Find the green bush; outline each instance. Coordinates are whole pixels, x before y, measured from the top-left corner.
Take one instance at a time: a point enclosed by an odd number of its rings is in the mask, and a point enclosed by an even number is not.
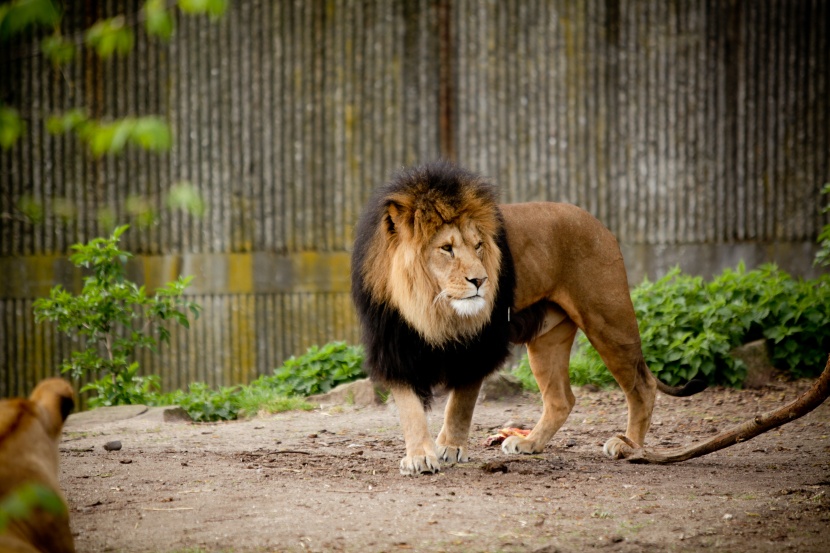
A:
[[[196,382],[190,384],[187,392],[181,390],[156,398],[149,398],[150,402],[157,404],[173,404],[178,405],[185,410],[194,422],[207,422],[223,420],[236,420],[240,410],[239,403],[240,387],[236,386],[230,387],[223,387],[218,390],[211,389],[206,383]]]
[[[654,283],[646,281],[631,293],[640,326],[644,355],[652,371],[669,384],[676,385],[698,376],[714,384],[740,385],[745,377],[745,367],[728,355],[731,348],[763,337],[769,341],[774,365],[796,377],[816,375],[823,367],[823,361],[830,344],[830,275],[807,281],[794,279],[771,263],[749,272],[742,264],[735,270],[727,269],[708,284],[700,278],[681,274],[677,268]]]
[[[130,227],[126,225],[115,229],[111,236],[73,245],[70,260],[77,267],[86,269],[92,273],[85,277],[82,291],[75,296],[59,285],[51,288],[49,297],[36,300],[34,304],[36,322],[50,321],[56,323],[58,330],[68,336],[78,338],[84,349],[72,352],[70,359],[64,361],[61,366],[62,372],[70,372],[75,379],[88,374],[101,378],[83,387],[81,391],[96,391],[99,397],[91,399],[91,406],[128,404],[135,403],[136,397],[149,392],[159,384],[157,378],[138,376],[138,364],[133,360],[137,349],[145,348],[155,352],[159,343],[169,342],[170,332],[164,325],[171,321],[189,329],[188,311],[195,317],[199,317],[200,305],[184,299],[183,293],[193,277],[181,277],[150,294],[146,290],[125,278],[125,267],[132,254],[118,248],[120,237]]]
[[[155,405],[175,404],[181,406],[195,422],[231,420],[244,416],[249,416],[261,411],[276,412],[301,409],[306,410],[314,408],[301,398],[309,395],[326,392],[339,384],[352,381],[363,376],[362,366],[363,356],[362,348],[341,342],[332,342],[321,347],[313,346],[303,355],[297,358],[291,357],[272,375],[262,375],[247,386],[225,387],[215,391],[202,383],[192,383],[187,391],[178,391],[168,394],[156,394],[151,391],[144,396],[144,403]]]
[[[739,386],[745,377],[745,367],[728,354],[734,347],[758,339],[766,339],[770,346],[772,361],[777,368],[788,371],[795,378],[817,375],[823,368],[830,345],[830,274],[811,280],[797,280],[771,264],[748,272],[742,264],[735,270],[728,269],[707,283],[702,278],[684,275],[677,268],[655,282],[645,281],[633,290],[631,295],[640,329],[644,357],[651,370],[663,381],[672,385],[679,385],[693,378],[701,378],[712,384]],[[598,354],[580,332],[571,362],[571,380],[578,385],[589,383],[601,386],[611,384],[613,380]],[[524,358],[513,373],[523,379],[532,378]]]
[[[297,358],[293,357],[284,362],[283,366],[275,371],[274,376],[261,376],[252,386],[268,388],[288,396],[306,396],[326,392],[340,384],[356,380],[365,376],[362,369],[363,351],[360,346],[352,346],[342,342],[332,342],[321,347],[313,346],[303,355]]]
[[[816,254],[813,265],[825,267],[830,266],[830,224],[823,227],[818,237],[819,250]],[[825,194],[830,194],[830,183],[826,183],[821,192]],[[826,205],[823,209],[823,213],[827,213],[830,212],[830,205]]]

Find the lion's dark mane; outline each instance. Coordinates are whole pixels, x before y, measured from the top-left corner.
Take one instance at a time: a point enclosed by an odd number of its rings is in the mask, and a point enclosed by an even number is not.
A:
[[[352,260],[352,296],[360,322],[368,372],[373,380],[412,388],[426,406],[431,403],[433,386],[443,385],[450,389],[466,386],[481,379],[499,368],[509,355],[509,332],[508,309],[512,306],[515,284],[514,264],[507,243],[503,222],[499,213],[499,229],[494,239],[502,255],[498,289],[490,322],[475,336],[436,347],[425,341],[417,331],[410,326],[395,307],[375,300],[363,280],[363,268],[366,263],[383,263],[387,260],[368,259],[368,249],[379,225],[384,224],[388,198],[393,194],[413,191],[416,179],[422,183],[425,175],[432,191],[442,194],[448,203],[458,205],[462,203],[462,190],[474,186],[477,192],[496,203],[497,193],[494,187],[473,174],[448,162],[437,162],[397,173],[390,182],[375,192],[358,222]]]

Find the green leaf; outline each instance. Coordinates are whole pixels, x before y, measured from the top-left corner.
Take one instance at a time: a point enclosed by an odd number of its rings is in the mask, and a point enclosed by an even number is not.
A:
[[[18,112],[12,108],[4,106],[0,106],[0,147],[7,150],[14,146],[22,135],[25,129],[25,125]]]
[[[46,126],[47,130],[50,134],[57,135],[81,129],[88,123],[89,119],[84,110],[80,109],[73,109],[61,115],[54,115],[47,118]]]
[[[164,0],[149,0],[144,4],[145,24],[145,28],[148,35],[158,37],[164,40],[169,40],[173,34],[175,25],[171,14],[166,8],[166,4]]]
[[[203,216],[206,210],[204,202],[197,188],[187,181],[183,181],[173,185],[169,190],[166,203],[170,209],[178,209],[195,216],[199,217]]]
[[[131,132],[131,139],[138,145],[147,150],[160,151],[168,150],[171,146],[172,140],[170,129],[166,122],[157,117],[149,116],[138,118],[135,122]]]
[[[16,0],[7,3],[0,7],[0,40],[7,40],[25,31],[31,27],[56,27],[60,21],[61,15],[55,3],[50,0]]]
[[[109,19],[100,20],[91,26],[86,32],[85,37],[85,41],[87,45],[94,49],[100,58],[107,59],[116,53],[120,55],[126,55],[131,51],[134,43],[134,35],[131,29],[127,27],[123,16],[117,16]]]
[[[178,5],[182,12],[195,15],[208,14],[214,21],[224,14],[228,6],[228,0],[179,0]]]
[[[41,50],[52,62],[56,66],[60,66],[68,64],[74,59],[75,53],[75,47],[73,43],[67,40],[59,34],[55,34],[45,38],[41,42]]]

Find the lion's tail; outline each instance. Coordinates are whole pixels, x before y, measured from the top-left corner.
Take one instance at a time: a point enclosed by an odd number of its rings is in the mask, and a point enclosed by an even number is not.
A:
[[[704,380],[695,378],[691,380],[682,386],[670,386],[657,379],[657,386],[660,391],[668,395],[676,397],[687,397],[698,393],[707,388],[708,384]]]

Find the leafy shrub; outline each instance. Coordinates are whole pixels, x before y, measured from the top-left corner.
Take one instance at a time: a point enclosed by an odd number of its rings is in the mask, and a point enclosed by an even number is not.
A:
[[[196,382],[190,384],[187,392],[179,390],[165,396],[161,396],[156,399],[156,404],[173,404],[178,405],[185,410],[194,422],[207,422],[223,420],[235,420],[238,416],[240,408],[239,403],[240,387],[236,386],[230,387],[223,387],[218,390],[213,390],[206,383]]]
[[[797,280],[771,264],[748,272],[741,263],[735,270],[727,269],[707,284],[702,278],[684,275],[677,268],[655,282],[645,281],[633,290],[631,295],[640,329],[644,357],[651,370],[663,381],[672,385],[682,384],[693,378],[702,378],[711,384],[740,385],[745,377],[745,367],[728,354],[734,347],[758,339],[768,339],[773,364],[796,377],[815,376],[822,370],[830,344],[830,274],[811,280]],[[601,386],[614,383],[599,355],[580,332],[575,351],[571,358],[571,381],[579,385],[590,383]],[[525,357],[513,373],[520,377],[532,377]]]
[[[156,375],[141,376],[137,374],[139,367],[138,363],[131,363],[126,369],[94,381],[84,386],[80,391],[94,391],[97,396],[89,398],[89,407],[94,408],[105,406],[122,405],[155,404],[155,395],[160,389],[160,378]]]
[[[352,381],[365,375],[362,370],[363,352],[359,346],[351,346],[343,342],[332,342],[321,347],[313,346],[303,355],[297,358],[291,357],[272,375],[262,375],[247,386],[233,386],[215,391],[202,383],[192,383],[187,392],[181,391],[161,395],[150,393],[145,397],[145,403],[158,405],[177,404],[185,410],[195,422],[202,422],[225,420],[233,420],[239,417],[251,415],[261,411],[272,412],[300,409],[308,410],[314,408],[300,398],[313,394],[323,393],[342,383]]]
[[[819,249],[814,260],[814,265],[826,267],[830,265],[830,224],[823,227],[818,237]],[[826,183],[821,192],[825,194],[830,194],[830,183]],[[823,209],[823,213],[830,212],[830,205],[826,205]]]
[[[62,362],[61,372],[70,372],[75,379],[87,374],[104,377],[83,387],[81,391],[95,391],[100,395],[91,401],[93,405],[114,405],[134,403],[137,395],[148,392],[158,385],[158,378],[137,376],[139,365],[132,360],[137,349],[146,348],[155,351],[159,343],[169,342],[170,332],[163,324],[168,320],[189,329],[188,310],[197,318],[200,312],[199,304],[186,300],[181,296],[193,277],[181,277],[157,290],[154,295],[147,295],[146,290],[125,278],[125,264],[133,255],[118,248],[120,237],[130,227],[126,225],[115,229],[110,237],[93,239],[89,243],[72,245],[74,253],[69,260],[76,266],[90,270],[92,274],[86,277],[81,294],[73,295],[58,285],[51,289],[49,297],[36,300],[34,304],[36,322],[55,321],[60,332],[79,338],[85,349],[72,352],[70,359]]]
[[[268,388],[287,396],[306,396],[326,392],[338,385],[361,378],[366,374],[362,371],[363,351],[360,346],[352,346],[342,342],[332,342],[321,347],[313,346],[303,355],[296,358],[292,357],[284,362],[283,366],[276,370],[273,376],[263,376],[252,383],[253,387]]]
[[[761,338],[770,342],[773,364],[797,377],[814,375],[823,367],[823,359],[830,344],[830,278],[826,276],[810,281],[797,280],[770,263],[750,272],[742,264],[735,270],[726,270],[707,284],[701,278],[683,275],[676,269],[654,283],[646,281],[631,293],[640,326],[645,358],[653,372],[669,384],[676,385],[695,377],[701,377],[712,383],[739,385],[745,377],[745,367],[731,358],[729,352],[733,347]]]

